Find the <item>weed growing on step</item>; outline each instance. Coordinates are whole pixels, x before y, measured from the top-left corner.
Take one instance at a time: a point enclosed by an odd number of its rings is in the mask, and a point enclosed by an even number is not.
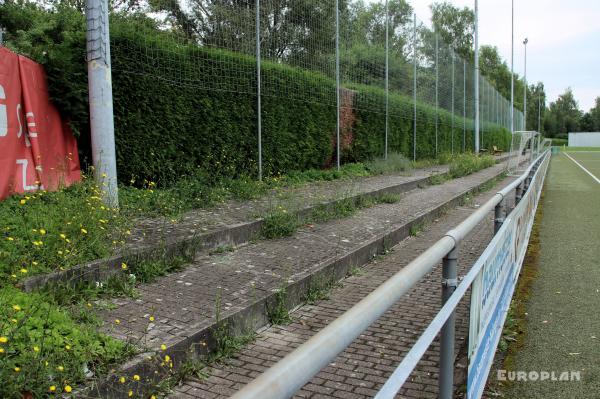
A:
[[[209,250],[209,255],[215,255],[222,254],[235,251],[235,247],[231,245],[221,245],[210,251]]]
[[[439,174],[429,177],[428,181],[430,185],[438,185],[442,184],[451,179],[448,174]]]
[[[261,232],[262,236],[267,239],[271,239],[290,236],[294,234],[294,233],[300,225],[297,213],[293,212],[288,212],[284,209],[278,209],[268,214],[264,219]]]
[[[412,223],[409,230],[409,235],[414,237],[419,235],[419,233],[423,230],[424,226],[424,224],[423,222],[419,222],[417,223]]]
[[[285,287],[281,287],[277,292],[274,299],[273,303],[267,305],[267,314],[269,321],[272,325],[282,325],[289,324],[292,320],[287,307],[287,292]]]
[[[363,268],[362,268],[358,266],[354,265],[352,266],[351,266],[348,272],[348,275],[351,276],[361,276],[367,273],[366,272]]]
[[[390,204],[397,203],[401,198],[400,194],[388,193],[383,193],[377,197],[377,202],[380,203]]]

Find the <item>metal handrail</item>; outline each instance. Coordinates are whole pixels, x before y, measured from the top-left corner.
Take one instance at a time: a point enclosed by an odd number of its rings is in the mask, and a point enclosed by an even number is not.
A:
[[[534,167],[547,153],[543,152],[529,167],[525,172],[505,188],[499,191],[488,201],[455,228],[448,232],[432,246],[355,305],[303,344],[232,396],[235,399],[262,399],[289,398],[347,347],[374,322],[379,318],[443,259],[455,251],[461,240],[516,188],[518,201],[521,194],[519,189],[523,183],[527,184],[527,179],[531,179]],[[445,276],[448,287],[452,287],[449,297],[457,285],[456,278]]]
[[[377,394],[374,399],[383,399],[394,398],[396,394],[412,372],[433,341],[462,299],[484,266],[485,262],[478,262],[469,270],[455,290],[442,307],[411,349],[405,356],[392,374]],[[519,181],[518,179],[496,194],[504,195],[516,187],[515,183]],[[542,156],[547,154],[543,154],[532,166],[540,165]],[[499,228],[494,232],[498,234],[500,230]],[[532,170],[528,169],[527,177]],[[507,228],[508,224],[501,224]],[[534,171],[537,174],[540,168]]]

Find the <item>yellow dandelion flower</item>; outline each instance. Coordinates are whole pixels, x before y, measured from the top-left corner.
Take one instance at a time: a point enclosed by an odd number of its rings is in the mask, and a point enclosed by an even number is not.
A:
[[[150,316],[149,319],[152,323],[155,319],[154,316]]]
[[[120,383],[123,384],[126,382],[126,378],[124,377],[120,377],[119,380]]]
[[[65,239],[66,239],[66,235],[63,233],[61,233],[59,234],[60,238]]]
[[[15,310],[17,312],[22,310],[22,308],[18,305],[14,305],[12,306],[13,310]]]
[[[35,266],[39,265],[38,264],[38,262],[34,261],[31,263]]]
[[[18,371],[19,373],[21,369],[19,368],[21,367],[14,367],[14,371],[18,373]]]
[[[0,347],[0,354],[4,353],[5,350],[3,350],[5,349]]]
[[[157,399],[155,395],[151,395],[150,398],[151,399]]]
[[[13,278],[17,278],[17,275],[15,274],[11,274],[12,279]]]
[[[53,385],[49,387],[49,391],[51,392],[55,392],[56,390],[56,386]]]
[[[87,307],[90,308],[92,307],[92,304],[91,303],[87,303]]]
[[[10,241],[14,241],[14,238],[12,237],[7,237],[7,240]]]
[[[88,232],[85,228],[81,228],[80,230],[82,234],[87,234]]]
[[[33,348],[34,352],[39,352],[40,350],[41,349],[37,346],[34,346]]]
[[[71,348],[71,346],[69,345],[65,345],[65,349],[68,350],[72,349]]]
[[[170,361],[170,357],[169,355],[165,355],[164,360],[166,361],[164,362],[168,362]]]
[[[127,270],[128,268],[127,264],[123,262],[121,265],[122,270]]]
[[[120,320],[119,319],[115,319],[114,323],[115,321],[115,324],[119,325],[117,324],[120,324]]]
[[[21,205],[25,205],[26,204],[26,200],[25,199],[21,199],[20,202]]]
[[[17,319],[12,318],[11,321],[11,322],[16,324],[18,322]]]
[[[128,397],[132,397],[133,396],[133,392],[131,389],[128,393]]]
[[[162,344],[160,347],[161,350],[165,351],[167,348],[165,344]]]
[[[26,274],[28,271],[27,269],[23,268],[21,268],[20,271],[22,274]]]
[[[0,336],[0,343],[6,343],[8,342],[8,338],[4,336]]]
[[[44,229],[40,229],[39,232],[41,235],[45,235],[46,234],[46,230]]]
[[[62,366],[58,366],[57,369],[58,371],[63,372],[64,371],[64,367]]]
[[[67,394],[68,393],[72,392],[72,387],[68,385],[67,384],[64,388],[64,390]]]
[[[139,381],[140,380],[140,376],[136,374],[136,375],[133,376],[133,380],[135,381]]]

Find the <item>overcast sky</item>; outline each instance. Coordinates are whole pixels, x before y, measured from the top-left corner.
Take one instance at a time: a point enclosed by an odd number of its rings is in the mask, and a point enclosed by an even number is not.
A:
[[[515,0],[515,52],[514,65],[515,71],[522,77],[524,69],[524,60],[523,40],[526,36],[529,40],[527,47],[527,79],[529,83],[544,82],[549,101],[554,101],[567,87],[571,87],[581,109],[587,112],[594,104],[594,99],[600,95],[600,0]],[[480,45],[487,44],[496,46],[510,68],[511,42],[511,0],[479,0]],[[431,0],[409,0],[421,20],[430,21],[430,8]],[[448,0],[456,6],[473,8],[474,0]]]

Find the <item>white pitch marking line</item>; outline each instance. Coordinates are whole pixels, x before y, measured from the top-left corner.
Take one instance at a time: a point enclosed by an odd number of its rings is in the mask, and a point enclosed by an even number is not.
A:
[[[564,154],[576,164],[583,170],[588,174],[599,184],[600,184],[600,179],[599,179],[595,176],[583,166],[569,155],[567,154],[569,153],[564,152]]]

